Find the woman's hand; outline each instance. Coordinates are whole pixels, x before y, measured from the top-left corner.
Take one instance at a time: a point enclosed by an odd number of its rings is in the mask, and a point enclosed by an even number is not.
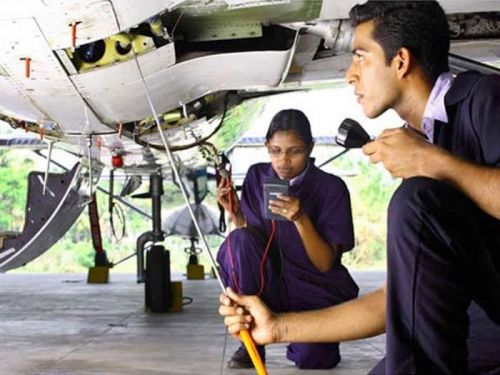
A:
[[[278,214],[282,216],[291,221],[297,220],[302,214],[300,200],[296,197],[289,196],[280,194],[278,197],[278,200],[269,200],[269,208],[273,213]]]
[[[235,293],[231,288],[227,288],[227,295],[223,294],[220,295],[220,301],[219,314],[224,317],[224,323],[227,327],[230,334],[237,337],[241,329],[245,329],[249,330],[256,344],[263,345],[276,342],[275,332],[276,317],[270,309],[256,296],[245,296]]]
[[[217,188],[217,200],[220,205],[229,213],[231,219],[235,224],[238,228],[246,226],[246,220],[241,210],[240,206],[240,202],[238,197],[233,187],[227,179],[222,179]]]
[[[240,208],[239,200],[236,194],[232,185],[230,185],[229,180],[222,178],[217,188],[217,195],[216,193],[218,203],[224,208],[227,212],[232,213],[238,212]]]

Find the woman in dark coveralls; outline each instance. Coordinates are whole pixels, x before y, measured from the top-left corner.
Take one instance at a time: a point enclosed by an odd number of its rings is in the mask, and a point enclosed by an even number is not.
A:
[[[272,120],[266,135],[266,141],[271,163],[261,163],[250,166],[243,185],[240,203],[235,194],[232,210],[229,197],[232,190],[222,183],[217,192],[218,201],[228,212],[236,227],[221,246],[217,257],[225,284],[244,294],[260,294],[263,300],[276,311],[303,311],[334,305],[357,297],[358,288],[345,267],[341,263],[341,254],[353,248],[354,240],[349,192],[343,181],[338,177],[327,173],[314,166],[314,159],[310,158],[313,142],[308,119],[301,111],[289,109],[278,112]],[[314,344],[294,343],[288,346],[287,357],[300,368],[332,368],[340,362],[339,343]],[[289,181],[289,195],[271,201],[269,207],[273,213],[283,216],[286,221],[274,221],[275,229],[268,256],[264,253],[271,234],[273,223],[265,217],[263,185],[266,178],[277,178]],[[230,368],[253,367],[245,348],[241,346],[234,354],[228,364]],[[264,357],[264,347],[259,347],[260,354]]]

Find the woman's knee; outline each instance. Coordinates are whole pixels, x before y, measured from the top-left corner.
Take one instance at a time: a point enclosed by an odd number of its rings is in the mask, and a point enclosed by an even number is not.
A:
[[[288,348],[287,357],[294,362],[297,367],[301,369],[327,369],[335,367],[339,363],[341,359],[339,351],[339,344],[290,344]]]
[[[259,252],[262,246],[262,242],[258,235],[251,230],[247,228],[238,228],[230,232],[230,233],[220,247],[218,257],[223,256],[230,250],[232,256],[236,255],[245,257],[246,256],[254,256],[256,252]]]
[[[250,228],[238,228],[233,230],[228,238],[228,239],[232,238],[232,240],[239,245],[245,247],[257,247],[255,248],[261,247],[263,242],[260,235],[254,230]]]

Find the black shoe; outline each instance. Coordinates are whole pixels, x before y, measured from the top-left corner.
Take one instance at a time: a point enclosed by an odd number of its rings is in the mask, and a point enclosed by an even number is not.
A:
[[[228,362],[227,367],[233,369],[254,368],[253,364],[249,355],[244,346],[240,346],[237,350],[232,356]],[[265,363],[265,346],[257,346],[257,349],[260,355],[263,362]]]

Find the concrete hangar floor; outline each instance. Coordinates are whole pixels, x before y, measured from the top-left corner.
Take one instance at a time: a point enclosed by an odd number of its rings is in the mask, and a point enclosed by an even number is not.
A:
[[[135,284],[135,276],[130,274],[111,274],[109,285],[86,284],[86,274],[33,274],[9,273],[0,275],[0,374],[44,375],[89,374],[109,375],[212,374],[237,375],[255,374],[255,370],[233,370],[226,368],[226,362],[237,347],[237,341],[228,335],[224,352],[226,336],[221,317],[217,314],[219,286],[216,280],[183,280],[183,295],[190,297],[194,300],[179,313],[153,314],[144,312],[144,284]],[[272,345],[267,348],[266,365],[269,375],[322,374],[347,375],[366,374],[383,356],[385,344],[384,336],[341,344],[342,361],[334,370],[298,370],[285,356],[286,345]],[[354,276],[361,288],[361,295],[383,284],[385,276],[384,272],[355,272]],[[183,275],[173,275],[172,280],[181,280]]]

